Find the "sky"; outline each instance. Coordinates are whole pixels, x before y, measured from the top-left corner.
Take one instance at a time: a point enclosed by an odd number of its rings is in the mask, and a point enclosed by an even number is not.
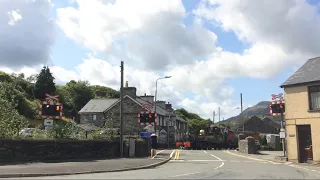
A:
[[[158,81],[158,99],[170,102],[174,108],[184,108],[205,118],[212,118],[213,111],[220,109],[221,119],[231,117],[240,113],[240,93],[243,93],[243,105],[244,109],[260,102],[271,100],[271,95],[284,92],[279,86],[304,63],[311,58],[319,56],[320,42],[320,0],[258,0],[133,0],[0,0],[0,70],[10,73],[23,73],[27,76],[37,73],[45,65],[49,66],[57,84],[63,84],[72,80],[87,80],[93,85],[103,85],[120,90],[120,62],[124,61],[124,80],[128,82],[129,86],[136,87],[138,95],[154,95],[156,79],[166,76],[172,76],[171,78]]]

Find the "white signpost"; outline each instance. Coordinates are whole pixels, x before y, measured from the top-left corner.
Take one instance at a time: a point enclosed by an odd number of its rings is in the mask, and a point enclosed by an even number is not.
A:
[[[44,121],[44,125],[46,130],[51,129],[53,127],[53,123],[54,123],[52,119],[45,119]]]

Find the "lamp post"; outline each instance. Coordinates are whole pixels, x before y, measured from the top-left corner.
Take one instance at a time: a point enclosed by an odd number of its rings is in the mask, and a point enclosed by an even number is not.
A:
[[[158,80],[171,78],[171,76],[164,76],[166,77],[158,78],[156,81],[156,82],[155,97],[154,108],[156,114],[156,108],[157,108],[156,104],[157,100],[157,86]],[[155,135],[156,133],[156,122],[153,124],[155,124],[154,127]]]

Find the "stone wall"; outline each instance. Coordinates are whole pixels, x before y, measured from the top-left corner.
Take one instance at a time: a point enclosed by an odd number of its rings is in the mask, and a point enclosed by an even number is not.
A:
[[[258,154],[258,147],[255,142],[255,139],[253,137],[249,136],[249,137],[244,138],[246,139],[240,139],[239,137],[239,151],[243,153],[252,154]]]
[[[15,162],[33,162],[56,161],[67,161],[79,159],[101,159],[116,158],[120,156],[120,145],[119,141],[93,140],[0,140],[0,163]],[[145,141],[136,141],[135,150],[136,151],[135,156],[140,157],[148,157],[150,150],[149,143]],[[126,142],[125,141],[124,150],[124,156],[128,157],[129,150]]]
[[[93,124],[98,127],[100,127],[104,125],[104,114],[102,113],[87,113],[89,114],[84,113],[80,115],[80,124],[92,123]],[[96,115],[96,120],[93,120],[93,115]]]
[[[143,131],[143,126],[140,126],[138,122],[138,114],[141,110],[141,107],[135,102],[132,99],[128,98],[124,98],[123,107],[124,113],[123,111],[124,130],[125,131],[123,131],[125,135],[139,135],[139,132]],[[106,118],[106,126],[109,128],[119,128],[120,126],[120,103],[113,107],[107,112],[105,116]]]

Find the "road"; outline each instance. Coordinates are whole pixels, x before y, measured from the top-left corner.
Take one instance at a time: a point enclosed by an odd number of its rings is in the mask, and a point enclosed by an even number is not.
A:
[[[153,169],[149,169],[121,172],[92,174],[74,175],[64,176],[44,177],[47,179],[320,179],[320,174],[317,170],[291,166],[287,163],[278,163],[248,159],[244,157],[236,156],[222,150],[176,150],[173,154],[173,159],[166,164]],[[39,177],[40,178],[19,178],[22,179],[44,179]]]

